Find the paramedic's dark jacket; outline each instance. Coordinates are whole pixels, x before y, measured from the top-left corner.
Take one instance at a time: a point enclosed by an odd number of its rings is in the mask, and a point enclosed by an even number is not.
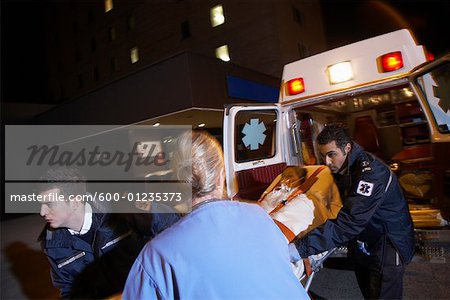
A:
[[[336,182],[339,188],[344,205],[335,220],[329,220],[322,226],[315,229],[295,243],[301,257],[305,257],[325,251],[352,241],[351,245],[355,245],[356,239],[367,244],[367,251],[371,254],[372,262],[380,267],[382,254],[386,243],[391,243],[398,253],[405,264],[410,262],[414,253],[414,238],[413,225],[406,201],[396,177],[385,164],[375,157],[364,151],[358,144],[353,143],[348,160],[348,168],[344,175],[334,174]]]
[[[141,214],[137,224],[135,220],[133,224],[128,220],[133,215],[106,214],[93,211],[91,228],[87,233],[81,236],[73,235],[65,228],[51,229],[47,225],[39,238],[43,250],[50,262],[51,268],[52,284],[60,290],[62,299],[73,298],[102,298],[121,291],[123,287],[129,271],[137,256],[147,240],[177,221],[180,218],[178,214],[159,213],[151,214]],[[146,231],[146,237],[136,233],[136,229],[140,231]],[[149,229],[136,228],[130,229],[135,226],[145,226]]]

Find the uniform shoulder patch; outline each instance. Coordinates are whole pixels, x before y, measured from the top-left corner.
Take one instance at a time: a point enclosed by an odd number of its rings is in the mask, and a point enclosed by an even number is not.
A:
[[[356,193],[365,196],[371,196],[373,190],[374,184],[372,183],[361,180],[360,180],[357,188]]]
[[[371,171],[372,169],[370,165],[369,161],[362,161],[360,165],[361,167],[361,172],[363,173],[367,171]]]

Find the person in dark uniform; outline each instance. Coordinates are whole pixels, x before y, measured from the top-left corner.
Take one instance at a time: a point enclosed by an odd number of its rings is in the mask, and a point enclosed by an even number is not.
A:
[[[342,125],[330,124],[324,128],[317,138],[318,148],[323,160],[332,172],[339,189],[343,203],[343,207],[338,214],[336,219],[327,221],[324,225],[313,230],[304,237],[293,242],[302,258],[317,254],[348,243],[349,256],[355,264],[355,273],[363,296],[367,299],[402,299],[404,266],[411,261],[414,254],[414,234],[412,221],[408,206],[396,177],[387,166],[375,156],[365,151],[356,143],[352,141]]]
[[[85,177],[74,167],[55,167],[46,171],[42,177],[42,181],[38,187],[42,199],[40,213],[47,223],[38,239],[41,244],[41,248],[49,260],[52,282],[55,287],[59,289],[61,298],[66,299],[76,298],[93,299],[104,298],[120,292],[123,288],[129,271],[145,242],[174,223],[179,219],[179,215],[174,213],[165,213],[160,206],[156,209],[157,213],[128,214],[108,213],[101,213],[95,205],[91,205],[88,201],[74,201],[73,196],[87,195]]]

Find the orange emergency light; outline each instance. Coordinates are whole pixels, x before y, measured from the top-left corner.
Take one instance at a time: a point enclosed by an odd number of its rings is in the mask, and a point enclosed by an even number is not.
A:
[[[396,52],[391,52],[383,55],[381,56],[377,59],[379,68],[379,72],[382,73],[394,71],[399,69],[403,67],[404,66],[401,51],[394,51]]]
[[[296,79],[289,80],[286,85],[288,94],[290,95],[294,95],[299,94],[305,91],[304,79],[302,78],[294,78]]]

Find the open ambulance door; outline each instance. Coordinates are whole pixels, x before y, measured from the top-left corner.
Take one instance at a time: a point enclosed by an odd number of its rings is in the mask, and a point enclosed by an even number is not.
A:
[[[450,53],[441,58],[418,68],[410,75],[410,82],[412,87],[418,98],[427,119],[429,125],[433,162],[433,172],[434,176],[433,183],[433,189],[436,193],[437,205],[444,219],[450,220],[450,160],[449,156],[450,150]]]
[[[289,113],[284,113],[278,104],[259,106],[252,105],[244,106],[231,106],[225,109],[224,117],[223,136],[224,156],[226,172],[227,191],[230,199],[257,200],[278,174],[282,172],[289,159],[289,153],[292,146],[286,144],[292,139],[286,138],[289,134]]]

